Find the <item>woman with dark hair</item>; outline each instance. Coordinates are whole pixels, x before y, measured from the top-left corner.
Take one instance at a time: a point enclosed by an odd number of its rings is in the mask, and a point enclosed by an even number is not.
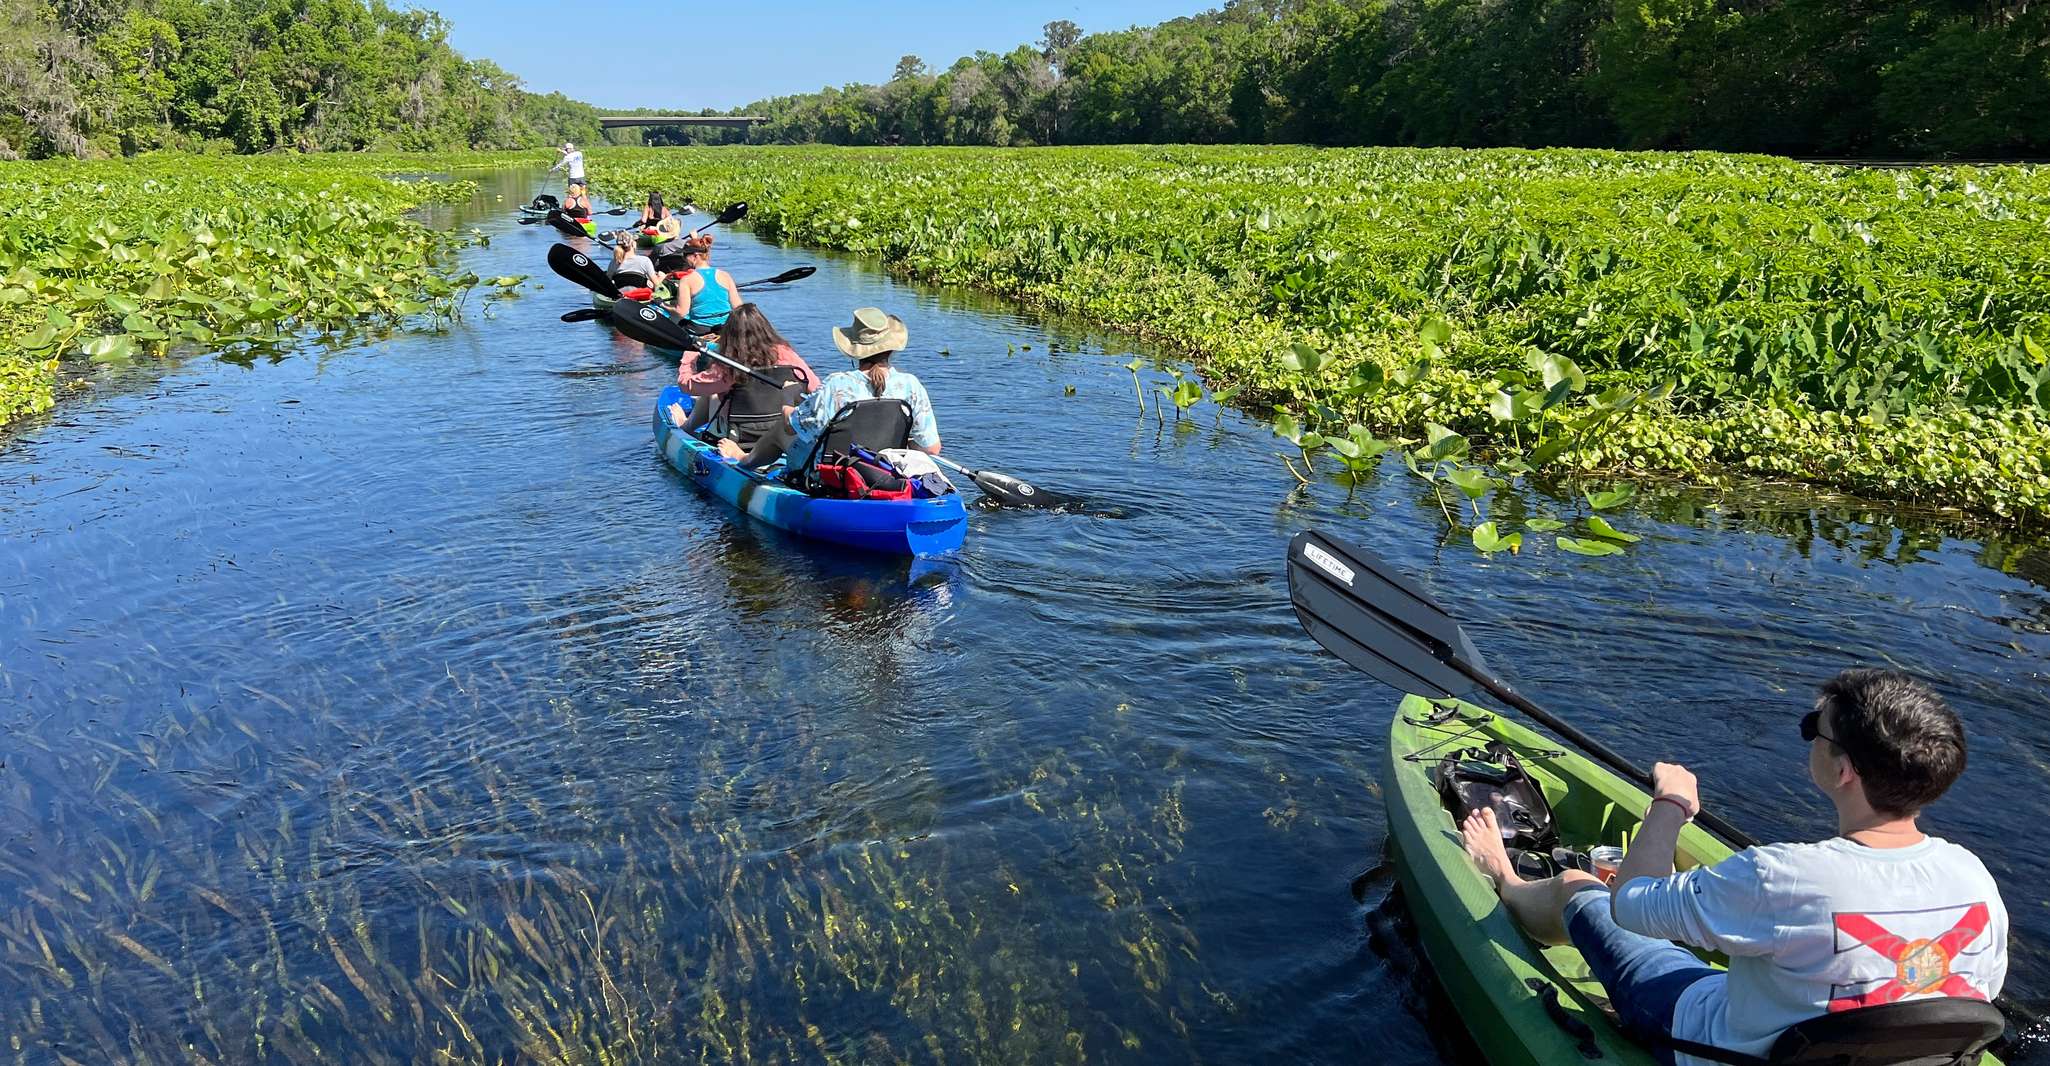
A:
[[[777,388],[738,372],[723,363],[701,356],[694,364],[688,361],[679,368],[678,383],[683,392],[698,399],[686,428],[694,431],[712,420],[716,410],[732,438],[744,447],[750,446],[785,415],[785,409],[821,385],[818,377],[755,303],[742,303],[731,312],[720,332],[719,354],[781,383]]]
[[[834,344],[856,363],[856,369],[834,372],[789,413],[788,421],[780,422],[747,450],[722,441],[720,454],[754,468],[765,467],[787,453],[805,460],[842,408],[866,399],[899,399],[911,413],[906,442],[875,444],[877,450],[908,445],[935,456],[941,452],[941,442],[928,393],[915,375],[891,367],[891,357],[908,343],[908,329],[901,319],[872,306],[857,309],[849,326],[833,328]]]
[[[638,225],[644,227],[656,226],[663,220],[671,216],[660,191],[650,191]]]

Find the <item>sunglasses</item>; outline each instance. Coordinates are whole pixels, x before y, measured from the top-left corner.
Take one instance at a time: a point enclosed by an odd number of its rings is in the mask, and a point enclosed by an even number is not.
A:
[[[1842,745],[1834,738],[1822,733],[1820,726],[1821,714],[1820,710],[1811,710],[1800,719],[1799,727],[1801,736],[1804,742],[1812,742],[1818,738],[1825,740],[1842,750]]]

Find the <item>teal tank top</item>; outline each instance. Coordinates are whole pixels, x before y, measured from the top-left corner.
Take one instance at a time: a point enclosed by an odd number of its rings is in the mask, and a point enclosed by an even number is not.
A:
[[[722,286],[718,284],[715,268],[707,266],[695,272],[704,280],[704,287],[692,296],[688,319],[698,325],[710,327],[724,324],[733,309],[730,297]]]

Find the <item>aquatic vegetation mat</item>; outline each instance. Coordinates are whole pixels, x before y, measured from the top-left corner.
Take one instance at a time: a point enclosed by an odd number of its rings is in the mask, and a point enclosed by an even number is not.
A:
[[[175,349],[248,355],[350,331],[432,326],[459,312],[463,296],[485,280],[453,269],[453,252],[478,237],[432,229],[405,214],[424,203],[470,199],[477,187],[467,180],[397,179],[386,175],[424,170],[529,164],[531,156],[481,154],[457,157],[351,156],[205,158],[173,155],[115,162],[0,162],[0,181],[9,191],[0,208],[0,424],[52,405],[64,357],[118,363]],[[487,284],[495,293],[512,289],[520,279],[500,277]]]
[[[1288,414],[1313,440],[1425,442],[1432,423],[1457,433],[1506,469],[1639,470],[1703,477],[1729,470],[2038,521],[2050,508],[2050,170],[2016,167],[1868,171],[1708,153],[1150,147],[1022,150],[776,148],[601,151],[593,179],[617,200],[655,188],[700,202],[749,199],[758,233],[873,256],[922,278],[998,291],[1168,341],[1188,351],[1221,394]],[[1179,380],[1161,397],[1181,411],[1198,399]]]

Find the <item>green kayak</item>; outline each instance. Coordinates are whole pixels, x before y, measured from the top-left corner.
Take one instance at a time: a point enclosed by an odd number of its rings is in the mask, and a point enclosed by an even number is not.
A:
[[[1461,702],[1448,710],[1413,694],[1403,699],[1392,726],[1383,783],[1395,865],[1426,954],[1481,1049],[1495,1066],[1581,1062],[1580,1039],[1554,1020],[1541,994],[1528,983],[1535,978],[1557,989],[1559,1007],[1589,1028],[1605,1062],[1652,1065],[1654,1056],[1624,1035],[1606,1014],[1607,998],[1574,948],[1539,946],[1520,931],[1467,855],[1431,775],[1443,754],[1500,740],[1515,753],[1546,794],[1565,845],[1584,851],[1601,844],[1623,844],[1650,799],[1640,789],[1552,740],[1479,707]],[[1729,856],[1729,849],[1692,824],[1680,835],[1681,869]]]
[[[1599,1062],[1653,1066],[1653,1054],[1621,1033],[1607,1007],[1606,995],[1575,948],[1540,946],[1521,932],[1466,854],[1433,780],[1433,770],[1445,754],[1499,740],[1511,750],[1544,791],[1565,845],[1584,852],[1598,845],[1624,845],[1650,800],[1645,791],[1557,742],[1480,707],[1463,702],[1439,704],[1411,694],[1404,697],[1392,725],[1382,784],[1395,867],[1425,953],[1479,1047],[1494,1066]],[[1732,853],[1728,847],[1695,824],[1681,831],[1677,868],[1716,863]],[[1568,1025],[1555,1018],[1545,988],[1556,990],[1556,1003]],[[1601,1053],[1598,1061],[1583,1053],[1584,1042]],[[1988,1053],[1980,1066],[1999,1066]]]

